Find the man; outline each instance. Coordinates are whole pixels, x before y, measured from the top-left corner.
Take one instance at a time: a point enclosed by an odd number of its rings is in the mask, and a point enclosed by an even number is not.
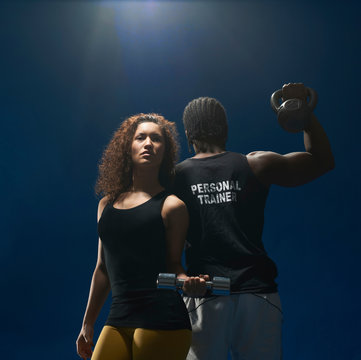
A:
[[[190,225],[187,239],[186,258],[188,276],[204,275],[230,277],[232,295],[215,297],[210,295],[202,298],[184,297],[191,318],[193,333],[193,344],[186,360],[225,360],[229,350],[234,360],[274,360],[282,358],[281,337],[282,311],[276,283],[277,269],[274,263],[267,255],[262,242],[262,234],[264,218],[264,208],[270,185],[275,184],[288,187],[301,185],[313,180],[330,170],[334,167],[334,160],[327,136],[319,122],[313,114],[304,132],[305,152],[295,152],[284,155],[266,151],[256,151],[246,155],[225,151],[228,128],[224,107],[217,100],[210,98],[199,98],[190,102],[184,110],[183,121],[189,145],[194,147],[195,156],[178,164],[176,169],[175,192],[187,205],[190,217]],[[298,98],[307,102],[308,91],[303,84],[286,84],[282,89],[283,100]]]

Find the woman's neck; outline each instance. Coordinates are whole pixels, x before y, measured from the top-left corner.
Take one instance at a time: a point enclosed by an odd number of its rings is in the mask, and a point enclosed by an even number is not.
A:
[[[133,169],[133,179],[131,188],[130,192],[145,192],[153,195],[163,190],[163,188],[160,184],[158,175],[159,171],[150,171],[146,169]]]

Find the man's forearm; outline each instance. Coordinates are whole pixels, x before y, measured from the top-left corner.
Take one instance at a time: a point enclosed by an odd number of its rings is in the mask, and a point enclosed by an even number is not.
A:
[[[314,114],[312,114],[310,123],[308,127],[304,132],[304,145],[307,152],[311,153],[314,158],[317,162],[319,167],[322,172],[326,172],[334,168],[334,159],[329,141],[326,133],[322,126],[319,122]]]

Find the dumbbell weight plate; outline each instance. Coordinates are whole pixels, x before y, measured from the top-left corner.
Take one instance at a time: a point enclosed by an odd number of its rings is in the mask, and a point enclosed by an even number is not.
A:
[[[214,295],[224,295],[222,296],[230,295],[230,279],[225,277],[213,277],[212,282],[213,282],[212,293]]]
[[[166,273],[161,273],[158,275],[157,284],[157,288],[164,289],[176,289],[176,283],[177,281],[176,274]]]

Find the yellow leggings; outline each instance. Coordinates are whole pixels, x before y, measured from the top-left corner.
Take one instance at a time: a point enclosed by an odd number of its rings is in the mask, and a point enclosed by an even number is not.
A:
[[[106,325],[102,330],[95,347],[91,360],[185,360],[191,343],[191,331],[187,329],[177,330],[154,330],[138,328],[118,328]]]

